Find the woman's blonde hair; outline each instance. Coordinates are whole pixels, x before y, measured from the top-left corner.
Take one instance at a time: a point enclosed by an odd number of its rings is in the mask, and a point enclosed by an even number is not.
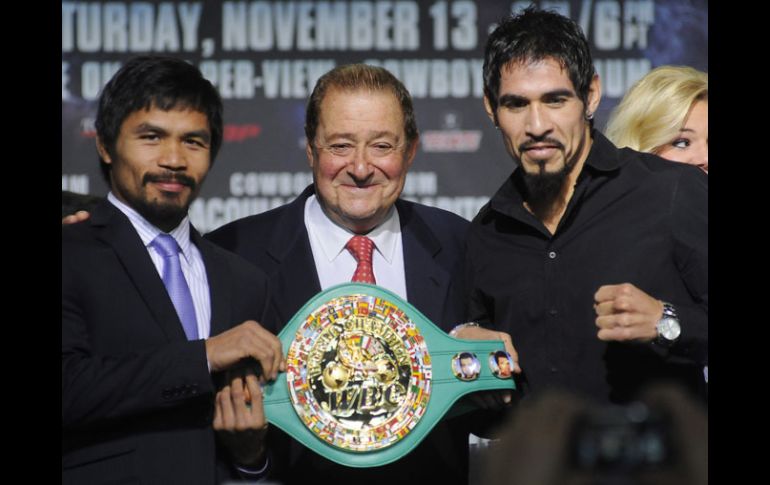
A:
[[[641,152],[656,152],[663,146],[676,138],[684,123],[691,106],[698,100],[708,100],[708,74],[687,66],[661,66],[652,70],[632,86],[610,116],[605,132],[606,136],[618,147],[628,147]]]

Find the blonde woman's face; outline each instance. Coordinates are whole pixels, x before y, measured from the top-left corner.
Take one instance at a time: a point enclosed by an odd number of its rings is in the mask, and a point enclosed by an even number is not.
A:
[[[656,151],[659,156],[673,161],[695,165],[708,174],[708,100],[700,100],[693,105],[677,137]]]

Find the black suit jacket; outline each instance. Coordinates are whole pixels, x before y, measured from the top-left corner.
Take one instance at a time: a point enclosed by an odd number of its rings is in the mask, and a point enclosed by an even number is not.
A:
[[[274,310],[282,326],[313,296],[321,289],[304,220],[305,201],[315,192],[312,184],[293,202],[267,212],[237,220],[205,236],[252,262],[268,274],[273,295]],[[432,321],[447,331],[464,320],[465,312],[462,279],[462,265],[468,222],[455,214],[442,210],[398,199],[396,203],[401,225],[408,300]],[[274,478],[285,483],[353,483],[370,485],[374,483],[422,483],[467,484],[468,437],[466,428],[441,422],[411,454],[392,464],[372,469],[358,469],[341,466],[322,458],[291,440],[288,453],[284,447],[285,435],[274,429],[270,433],[276,440],[273,447]]]
[[[145,247],[127,217],[106,200],[94,210],[91,219],[62,229],[62,483],[211,484],[231,477],[232,471],[217,448],[212,427],[214,384],[208,370],[204,340],[187,341],[173,305]],[[268,296],[267,278],[260,270],[205,240],[192,229],[192,240],[201,252],[206,267],[211,299],[211,336],[249,319],[267,320]]]

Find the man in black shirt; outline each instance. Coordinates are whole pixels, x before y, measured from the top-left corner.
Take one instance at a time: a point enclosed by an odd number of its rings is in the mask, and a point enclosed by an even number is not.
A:
[[[530,8],[503,21],[490,36],[486,47],[484,69],[486,111],[501,133],[507,150],[517,164],[512,174],[474,220],[468,242],[467,264],[471,319],[511,335],[523,373],[517,378],[525,394],[559,386],[602,400],[625,402],[636,396],[641,387],[654,380],[674,379],[697,393],[702,385],[701,365],[706,361],[708,340],[707,175],[692,167],[670,162],[656,156],[615,147],[591,125],[601,97],[601,83],[594,69],[587,41],[575,22],[558,14]]]

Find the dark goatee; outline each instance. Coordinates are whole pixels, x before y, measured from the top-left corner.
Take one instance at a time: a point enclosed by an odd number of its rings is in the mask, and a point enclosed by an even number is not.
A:
[[[143,178],[143,187],[151,182],[162,183],[179,183],[191,188],[193,193],[185,203],[181,199],[181,195],[175,194],[166,194],[157,199],[150,200],[145,197],[137,197],[130,201],[135,210],[152,224],[165,231],[169,231],[178,226],[187,214],[190,205],[193,201],[197,186],[195,179],[183,173],[166,173],[159,174],[147,173]]]
[[[550,173],[544,171],[544,166],[540,164],[540,171],[536,173],[523,172],[524,198],[529,208],[536,217],[542,221],[547,220],[561,208],[563,190],[573,165],[569,166],[565,166],[560,172]]]
[[[522,190],[525,202],[534,215],[541,221],[546,221],[556,214],[562,207],[566,187],[571,173],[577,164],[578,158],[577,154],[581,153],[586,140],[582,139],[574,156],[566,160],[561,170],[552,173],[546,172],[546,161],[538,161],[538,170],[534,173],[528,173],[522,166],[523,184]],[[546,137],[542,140],[532,140],[525,143],[519,148],[524,152],[529,146],[543,142],[551,144],[564,151],[564,145],[558,141]]]

